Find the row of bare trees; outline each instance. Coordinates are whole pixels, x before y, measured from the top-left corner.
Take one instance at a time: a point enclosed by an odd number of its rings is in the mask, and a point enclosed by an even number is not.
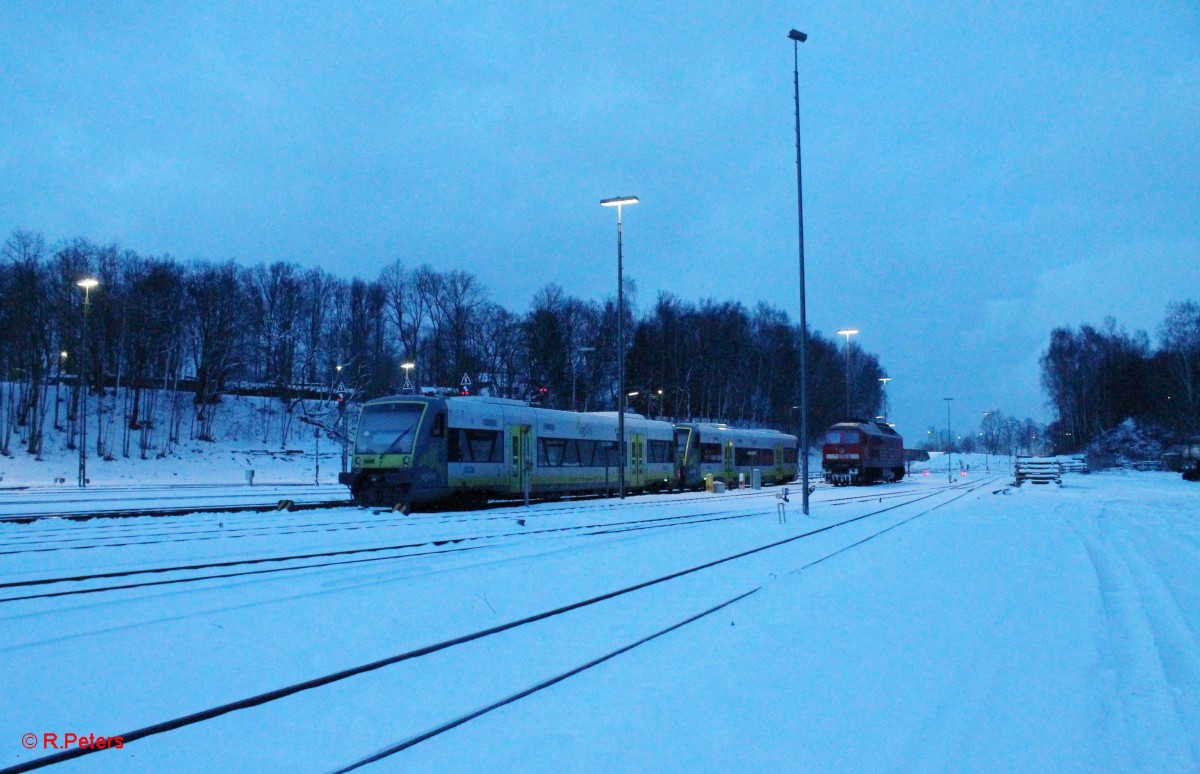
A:
[[[1132,417],[1164,429],[1167,434],[1181,438],[1200,433],[1200,303],[1189,301],[1170,304],[1159,332],[1157,349],[1152,347],[1149,336],[1143,332],[1128,333],[1110,317],[1098,328],[1086,324],[1077,331],[1059,327],[1052,332],[1049,347],[1041,357],[1042,382],[1057,417],[1047,430],[1057,448],[1069,450],[1084,448],[1094,439]]]
[[[513,312],[493,301],[474,274],[391,263],[374,280],[348,279],[284,262],[248,266],[150,256],[81,239],[50,246],[41,235],[17,230],[4,242],[0,271],[0,454],[11,454],[16,437],[31,455],[43,454],[46,421],[52,421],[73,446],[81,393],[96,407],[95,455],[167,454],[182,438],[211,440],[223,394],[256,394],[277,398],[281,409],[273,420],[261,423],[262,442],[286,442],[311,399],[340,392],[353,401],[399,392],[406,375],[400,364],[412,361],[417,387],[457,387],[465,374],[474,392],[535,401],[563,409],[604,410],[617,406],[615,300],[589,301],[571,297],[552,284],[537,291],[526,313]],[[635,286],[629,282],[626,315],[627,385],[633,409],[660,416],[691,417],[794,429],[797,423],[799,331],[782,311],[761,304],[751,311],[737,302],[685,302],[664,293],[644,315],[637,311]],[[874,356],[853,348],[848,359],[831,340],[810,334],[810,425],[815,432],[845,415],[844,394],[848,368],[854,415],[875,416],[881,404],[880,365]],[[84,340],[80,278],[95,277],[87,334]]]
[[[967,429],[952,434],[953,428],[928,427],[926,438],[918,440],[921,448],[931,451],[944,451],[960,453],[983,453],[995,455],[1033,455],[1050,453],[1054,451],[1046,435],[1046,427],[1031,418],[1022,420],[1005,414],[998,409],[984,413],[977,427],[967,425]]]

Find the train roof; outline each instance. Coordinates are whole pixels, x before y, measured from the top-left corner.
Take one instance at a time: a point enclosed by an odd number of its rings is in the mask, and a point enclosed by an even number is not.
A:
[[[732,436],[743,439],[757,439],[761,441],[798,443],[798,437],[785,433],[773,428],[758,428],[754,429],[733,427],[725,424],[717,423],[675,422],[676,428],[689,428],[701,433],[713,433],[725,438]]]
[[[886,423],[861,419],[851,419],[845,421],[836,423],[828,428],[829,430],[838,429],[854,429],[861,430],[871,435],[891,436],[900,437],[899,433]]]

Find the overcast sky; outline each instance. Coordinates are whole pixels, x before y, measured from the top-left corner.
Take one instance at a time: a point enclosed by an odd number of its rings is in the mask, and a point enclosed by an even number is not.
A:
[[[1054,325],[1100,324],[1106,315],[1153,335],[1169,301],[1200,297],[1200,13],[1194,0],[1146,2],[783,2],[424,3],[23,3],[0,4],[0,230],[38,230],[52,240],[83,236],[149,253],[254,263],[281,259],[369,279],[393,259],[477,273],[497,302],[519,312],[548,281],[586,299],[615,293],[615,217],[598,199],[632,193],[643,203],[626,211],[626,271],[637,283],[643,309],[664,289],[686,299],[766,301],[798,316],[791,26],[810,34],[800,53],[809,324],[827,336],[843,326],[862,330],[855,343],[879,355],[891,377],[892,418],[914,444],[930,425],[945,426],[944,397],[954,396],[954,425],[973,427],[988,408],[1048,421],[1036,363]]]

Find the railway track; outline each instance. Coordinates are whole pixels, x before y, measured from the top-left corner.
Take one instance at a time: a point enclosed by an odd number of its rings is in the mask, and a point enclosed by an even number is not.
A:
[[[126,744],[241,710],[262,705],[402,662],[411,661],[501,633],[559,617],[683,578],[697,575],[713,568],[732,565],[740,560],[947,494],[936,503],[885,527],[871,532],[795,568],[792,572],[800,572],[861,545],[969,494],[992,482],[987,481],[924,492],[853,517],[804,531],[800,534],[777,540],[594,596],[404,652],[270,691],[156,723],[122,734]],[[751,596],[764,588],[760,585],[745,590],[699,612],[688,615],[600,657],[592,659],[472,711],[457,716],[343,767],[340,771],[348,771],[404,750],[584,671]],[[32,770],[93,753],[94,749],[76,748],[22,763],[4,770],[12,773]]]
[[[42,489],[36,490],[20,490],[19,494],[0,495],[0,522],[30,523],[48,519],[83,520],[148,516],[170,516],[192,513],[261,511],[278,509],[282,503],[291,503],[293,508],[305,509],[335,507],[352,504],[348,491],[343,486],[287,485],[232,486],[221,485],[179,485],[163,487],[108,487],[85,490]]]
[[[576,533],[588,536],[605,535],[734,520],[766,515],[766,512],[735,513],[709,512],[678,516],[571,526],[565,526],[480,535],[435,539],[415,543],[350,549],[284,556],[277,556],[86,574],[0,583],[0,590],[52,586],[124,577],[164,574],[338,557],[410,549],[429,549],[421,551],[353,560],[290,565],[283,567],[187,577],[99,587],[53,591],[28,595],[0,597],[0,604],[25,600],[63,597],[111,591],[188,583],[209,580],[315,569],[359,563],[401,559],[503,546],[505,538],[520,538],[557,533]],[[462,546],[475,541],[494,541],[478,546]]]
[[[673,506],[683,502],[713,501],[714,495],[691,495],[624,505],[617,502],[592,503],[518,511],[511,507],[500,513],[493,511],[411,516],[399,514],[383,516],[383,512],[371,517],[346,521],[298,522],[272,518],[271,522],[231,525],[180,525],[176,530],[164,525],[155,525],[157,531],[143,532],[142,528],[120,524],[92,527],[97,534],[57,537],[59,533],[78,533],[77,529],[61,527],[21,533],[14,539],[0,541],[0,556],[25,553],[37,553],[94,548],[105,548],[218,539],[375,529],[416,524],[439,525],[496,521],[511,521],[515,518],[534,519],[566,514],[570,515],[632,507],[645,508]],[[838,505],[875,500],[881,501],[905,496],[915,489],[889,490],[820,500],[821,505]],[[775,498],[780,489],[716,495],[724,501]],[[930,491],[927,486],[919,491]]]

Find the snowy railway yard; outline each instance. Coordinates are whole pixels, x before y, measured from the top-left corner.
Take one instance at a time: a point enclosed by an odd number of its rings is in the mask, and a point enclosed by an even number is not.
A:
[[[1167,473],[1067,474],[1061,486],[1011,487],[1008,472],[976,473],[948,484],[943,473],[870,488],[817,488],[807,518],[794,498],[780,524],[775,488],[708,494],[661,495],[413,515],[355,508],[0,523],[0,766],[17,772],[47,762],[60,771],[316,771],[577,771],[874,770],[1195,771],[1200,765],[1200,488]],[[45,741],[66,736],[123,737],[122,746],[66,759]],[[0,515],[21,516],[18,491],[0,493]]]

